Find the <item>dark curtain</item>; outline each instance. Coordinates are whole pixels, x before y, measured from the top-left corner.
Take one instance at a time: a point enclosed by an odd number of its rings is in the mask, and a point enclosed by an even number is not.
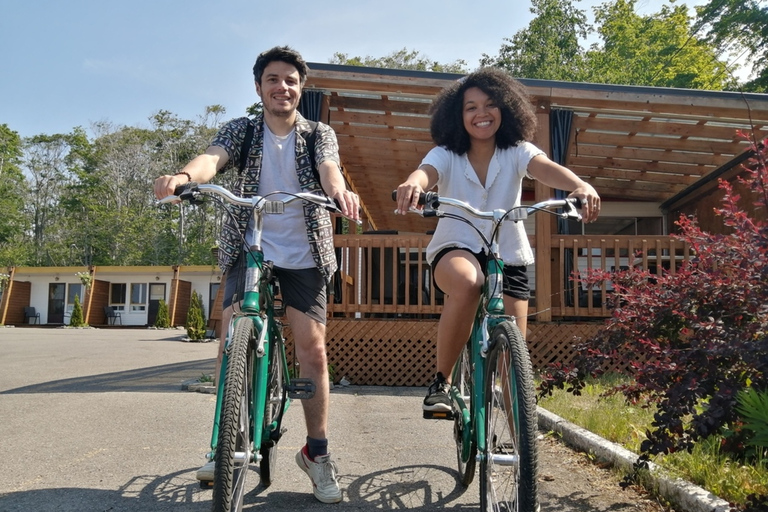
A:
[[[312,90],[303,92],[298,110],[301,115],[308,120],[313,121],[321,121],[321,110],[324,93],[321,91]]]
[[[552,160],[560,165],[564,165],[567,155],[569,138],[572,124],[573,112],[569,110],[557,109],[550,110],[550,137]],[[565,265],[564,272],[566,277],[565,282],[565,304],[568,306],[573,306],[573,289],[574,283],[571,277],[573,269],[572,261],[573,259],[573,249],[565,249]],[[569,228],[567,219],[557,219],[558,234],[569,234]],[[568,193],[562,190],[555,190],[555,198],[561,199],[567,197]]]
[[[572,123],[573,112],[569,110],[557,109],[550,110],[550,137],[552,160],[560,165],[564,165],[567,155],[568,145]],[[568,222],[564,219],[558,219],[558,234],[569,234]],[[561,190],[555,190],[555,198],[559,199],[567,197],[568,193]]]

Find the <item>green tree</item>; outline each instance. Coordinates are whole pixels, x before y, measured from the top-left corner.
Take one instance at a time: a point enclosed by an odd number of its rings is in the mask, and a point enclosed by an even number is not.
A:
[[[751,63],[752,79],[743,85],[743,90],[758,92],[768,92],[768,6],[757,0],[711,0],[706,5],[696,7],[697,15],[695,31],[703,30],[708,40],[723,53],[738,57],[745,55]]]
[[[0,197],[0,210],[2,214],[0,218],[0,267],[27,264],[27,257],[31,252],[31,248],[25,233],[29,225],[25,208],[26,198],[29,193],[26,182],[20,168],[22,153],[22,142],[17,132],[11,130],[3,123],[0,127],[0,190],[4,191]]]
[[[727,63],[720,60],[714,46],[695,36],[691,18],[685,5],[674,6],[664,5],[659,12],[646,16],[636,14],[636,0],[615,0],[594,8],[597,30],[603,44],[594,44],[586,54],[585,65],[586,82],[643,85],[665,87],[720,90],[735,84],[727,71]]]
[[[193,291],[187,317],[186,327],[188,337],[192,340],[202,340],[205,336],[205,315],[202,303],[202,297],[198,292]]]
[[[370,56],[362,57],[357,56],[351,57],[347,54],[341,53],[337,53],[330,59],[329,63],[334,64],[371,67],[393,69],[400,69],[452,73],[467,73],[467,64],[464,60],[458,59],[454,62],[445,64],[434,61],[414,50],[410,52],[406,47],[383,57],[375,58]]]
[[[584,52],[579,41],[585,39],[591,30],[584,12],[574,6],[572,0],[533,0],[530,10],[535,16],[527,28],[520,30],[510,38],[505,38],[498,54],[494,57],[484,54],[480,62],[482,66],[493,66],[507,69],[514,77],[557,80],[584,81]]]
[[[503,44],[498,55],[491,57],[485,54],[480,64],[502,67],[517,77],[569,81],[707,89],[720,89],[733,86],[735,81],[728,76],[726,63],[720,60],[715,46],[695,37],[693,21],[684,5],[674,7],[665,4],[658,13],[642,16],[636,13],[636,0],[612,0],[594,8],[595,26],[589,25],[584,11],[574,7],[572,0],[533,0],[532,12],[536,15],[527,28],[521,30]],[[590,33],[597,33],[599,40],[586,49],[582,46]]]
[[[161,299],[158,306],[158,310],[154,326],[158,328],[167,328],[171,327],[170,321],[169,310],[167,303]]]
[[[72,313],[70,319],[70,327],[82,327],[87,325],[84,320],[83,312],[78,295],[75,295],[73,308]]]

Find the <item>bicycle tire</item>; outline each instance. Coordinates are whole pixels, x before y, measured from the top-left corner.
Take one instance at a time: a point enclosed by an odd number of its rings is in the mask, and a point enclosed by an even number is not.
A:
[[[480,466],[480,499],[482,511],[494,511],[538,512],[537,477],[537,452],[536,448],[537,418],[533,374],[527,346],[518,328],[513,322],[504,321],[492,331],[491,344],[486,363],[486,379],[484,397],[486,411],[485,434],[487,448]]]
[[[453,430],[456,447],[458,470],[461,484],[468,487],[474,479],[476,468],[477,443],[473,435],[466,436],[465,429],[471,427],[471,422],[464,422],[461,406],[457,403],[456,399],[452,394],[454,422]],[[465,404],[471,412],[473,395],[473,379],[471,361],[470,348],[467,343],[462,350],[454,368],[452,380],[452,385]],[[465,437],[469,438],[469,447],[465,446]]]
[[[213,512],[238,512],[242,510],[246,478],[251,457],[251,433],[250,420],[252,357],[253,321],[247,317],[241,317],[236,321],[230,344],[222,398],[223,402],[221,410],[218,441],[216,448],[213,493]]]
[[[283,352],[279,343],[273,343],[270,350],[270,364],[268,374],[267,396],[265,406],[263,435],[267,435],[267,440],[261,444],[260,451],[261,458],[260,465],[260,476],[261,484],[265,487],[269,487],[275,474],[277,458],[277,441],[281,432],[275,432],[276,436],[270,435],[270,426],[273,422],[277,422],[280,429],[278,421],[283,412],[285,402],[284,389],[285,385],[284,378]]]

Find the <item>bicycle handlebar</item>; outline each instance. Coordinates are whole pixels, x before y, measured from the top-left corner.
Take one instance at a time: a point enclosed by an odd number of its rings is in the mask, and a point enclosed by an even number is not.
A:
[[[176,188],[173,195],[167,196],[157,201],[162,204],[178,201],[188,201],[194,204],[200,204],[202,194],[215,194],[225,201],[234,205],[253,208],[259,212],[270,214],[280,214],[284,212],[284,206],[298,200],[306,200],[324,208],[330,212],[341,214],[341,209],[336,201],[326,196],[307,192],[291,193],[276,191],[271,194],[288,194],[288,198],[277,200],[269,200],[262,196],[254,196],[247,198],[238,196],[221,186],[210,184],[199,184],[195,182],[189,182]]]
[[[418,204],[428,206],[423,210],[411,208],[410,211],[426,217],[433,216],[440,216],[441,212],[437,208],[442,204],[453,206],[458,208],[475,217],[482,219],[493,219],[517,221],[526,219],[529,214],[544,210],[563,218],[572,218],[581,221],[581,214],[575,210],[582,208],[582,202],[580,198],[551,199],[528,206],[522,205],[514,207],[506,211],[502,210],[490,211],[481,211],[463,201],[448,197],[441,197],[435,192],[423,192],[419,194]],[[557,213],[550,211],[556,208],[564,208],[565,212]],[[392,198],[396,201],[397,193],[396,189],[392,194]]]

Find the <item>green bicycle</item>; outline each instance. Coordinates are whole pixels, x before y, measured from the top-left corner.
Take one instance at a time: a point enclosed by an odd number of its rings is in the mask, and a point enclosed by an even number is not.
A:
[[[312,202],[335,213],[342,213],[330,198],[309,193],[295,193],[275,192],[263,197],[242,198],[217,185],[193,183],[176,188],[174,195],[161,199],[160,204],[186,200],[198,204],[205,195],[221,204],[228,203],[252,208],[255,224],[253,244],[246,253],[245,287],[239,310],[234,313],[228,329],[219,379],[209,458],[215,462],[212,511],[217,512],[241,511],[246,490],[245,483],[250,463],[258,461],[261,484],[267,488],[274,478],[277,456],[276,445],[284,432],[282,421],[292,399],[308,399],[314,396],[315,386],[311,379],[290,378],[281,322],[281,305],[274,300],[278,286],[271,262],[265,261],[261,246],[261,233],[263,214],[282,214],[286,205],[297,200]],[[276,195],[285,197],[278,200],[267,199]]]
[[[441,204],[449,205],[475,218],[493,220],[492,238],[489,242],[478,230],[489,251],[485,282],[470,337],[453,369],[451,389],[452,408],[450,412],[424,411],[424,418],[452,419],[460,480],[467,487],[474,479],[477,461],[480,461],[480,509],[484,512],[514,511],[535,512],[539,510],[537,487],[537,449],[536,445],[537,417],[533,372],[527,345],[513,317],[505,315],[502,293],[503,265],[499,252],[499,226],[506,221],[521,221],[536,212],[543,211],[565,218],[582,219],[576,208],[582,207],[579,199],[549,200],[532,205],[515,207],[509,210],[479,211],[465,202],[429,192],[420,194],[419,202],[424,208],[410,210],[425,217],[451,218],[473,225],[461,215],[439,209]],[[554,212],[559,207],[563,212]]]

